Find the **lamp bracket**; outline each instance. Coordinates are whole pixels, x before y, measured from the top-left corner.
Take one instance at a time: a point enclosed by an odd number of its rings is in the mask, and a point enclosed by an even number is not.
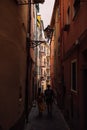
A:
[[[27,40],[28,47],[33,48],[37,47],[38,46],[43,43],[47,44],[46,43],[46,41],[43,41],[39,40],[41,41],[35,40],[30,40],[32,41]]]
[[[30,1],[32,0],[25,1],[27,0],[16,0],[16,3],[19,5],[23,5],[36,4],[40,3],[43,4],[44,2],[44,0],[33,0],[33,2]]]

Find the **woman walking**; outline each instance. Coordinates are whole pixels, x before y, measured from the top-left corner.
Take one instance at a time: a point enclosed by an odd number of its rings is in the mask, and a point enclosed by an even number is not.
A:
[[[41,93],[41,88],[38,88],[37,101],[39,114],[40,118],[42,115],[42,113],[44,109],[44,96],[42,92]]]

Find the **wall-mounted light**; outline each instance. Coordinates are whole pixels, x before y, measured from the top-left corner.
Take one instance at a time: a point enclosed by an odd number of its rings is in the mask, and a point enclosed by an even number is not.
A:
[[[52,26],[48,25],[44,30],[45,38],[48,39],[48,42],[52,37],[54,29],[50,27]]]

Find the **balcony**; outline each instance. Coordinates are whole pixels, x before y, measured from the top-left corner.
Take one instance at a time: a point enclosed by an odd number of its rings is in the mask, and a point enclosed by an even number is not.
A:
[[[46,54],[44,50],[40,50],[40,54],[41,56],[45,56]]]
[[[50,70],[50,66],[49,64],[46,68],[46,70]]]
[[[41,81],[47,80],[46,79],[46,77],[41,77]]]
[[[45,67],[45,66],[44,62],[41,62],[40,67]]]
[[[48,60],[49,59],[50,59],[50,54],[46,56]]]

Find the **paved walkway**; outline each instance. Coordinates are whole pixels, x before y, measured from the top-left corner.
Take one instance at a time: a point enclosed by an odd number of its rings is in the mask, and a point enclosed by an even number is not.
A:
[[[38,113],[37,104],[35,108],[35,106],[33,106],[29,115],[29,121],[24,130],[70,130],[67,124],[62,115],[60,111],[56,105],[53,106],[53,116],[52,117],[48,117],[47,115],[47,111],[45,110],[42,117],[38,117]]]

